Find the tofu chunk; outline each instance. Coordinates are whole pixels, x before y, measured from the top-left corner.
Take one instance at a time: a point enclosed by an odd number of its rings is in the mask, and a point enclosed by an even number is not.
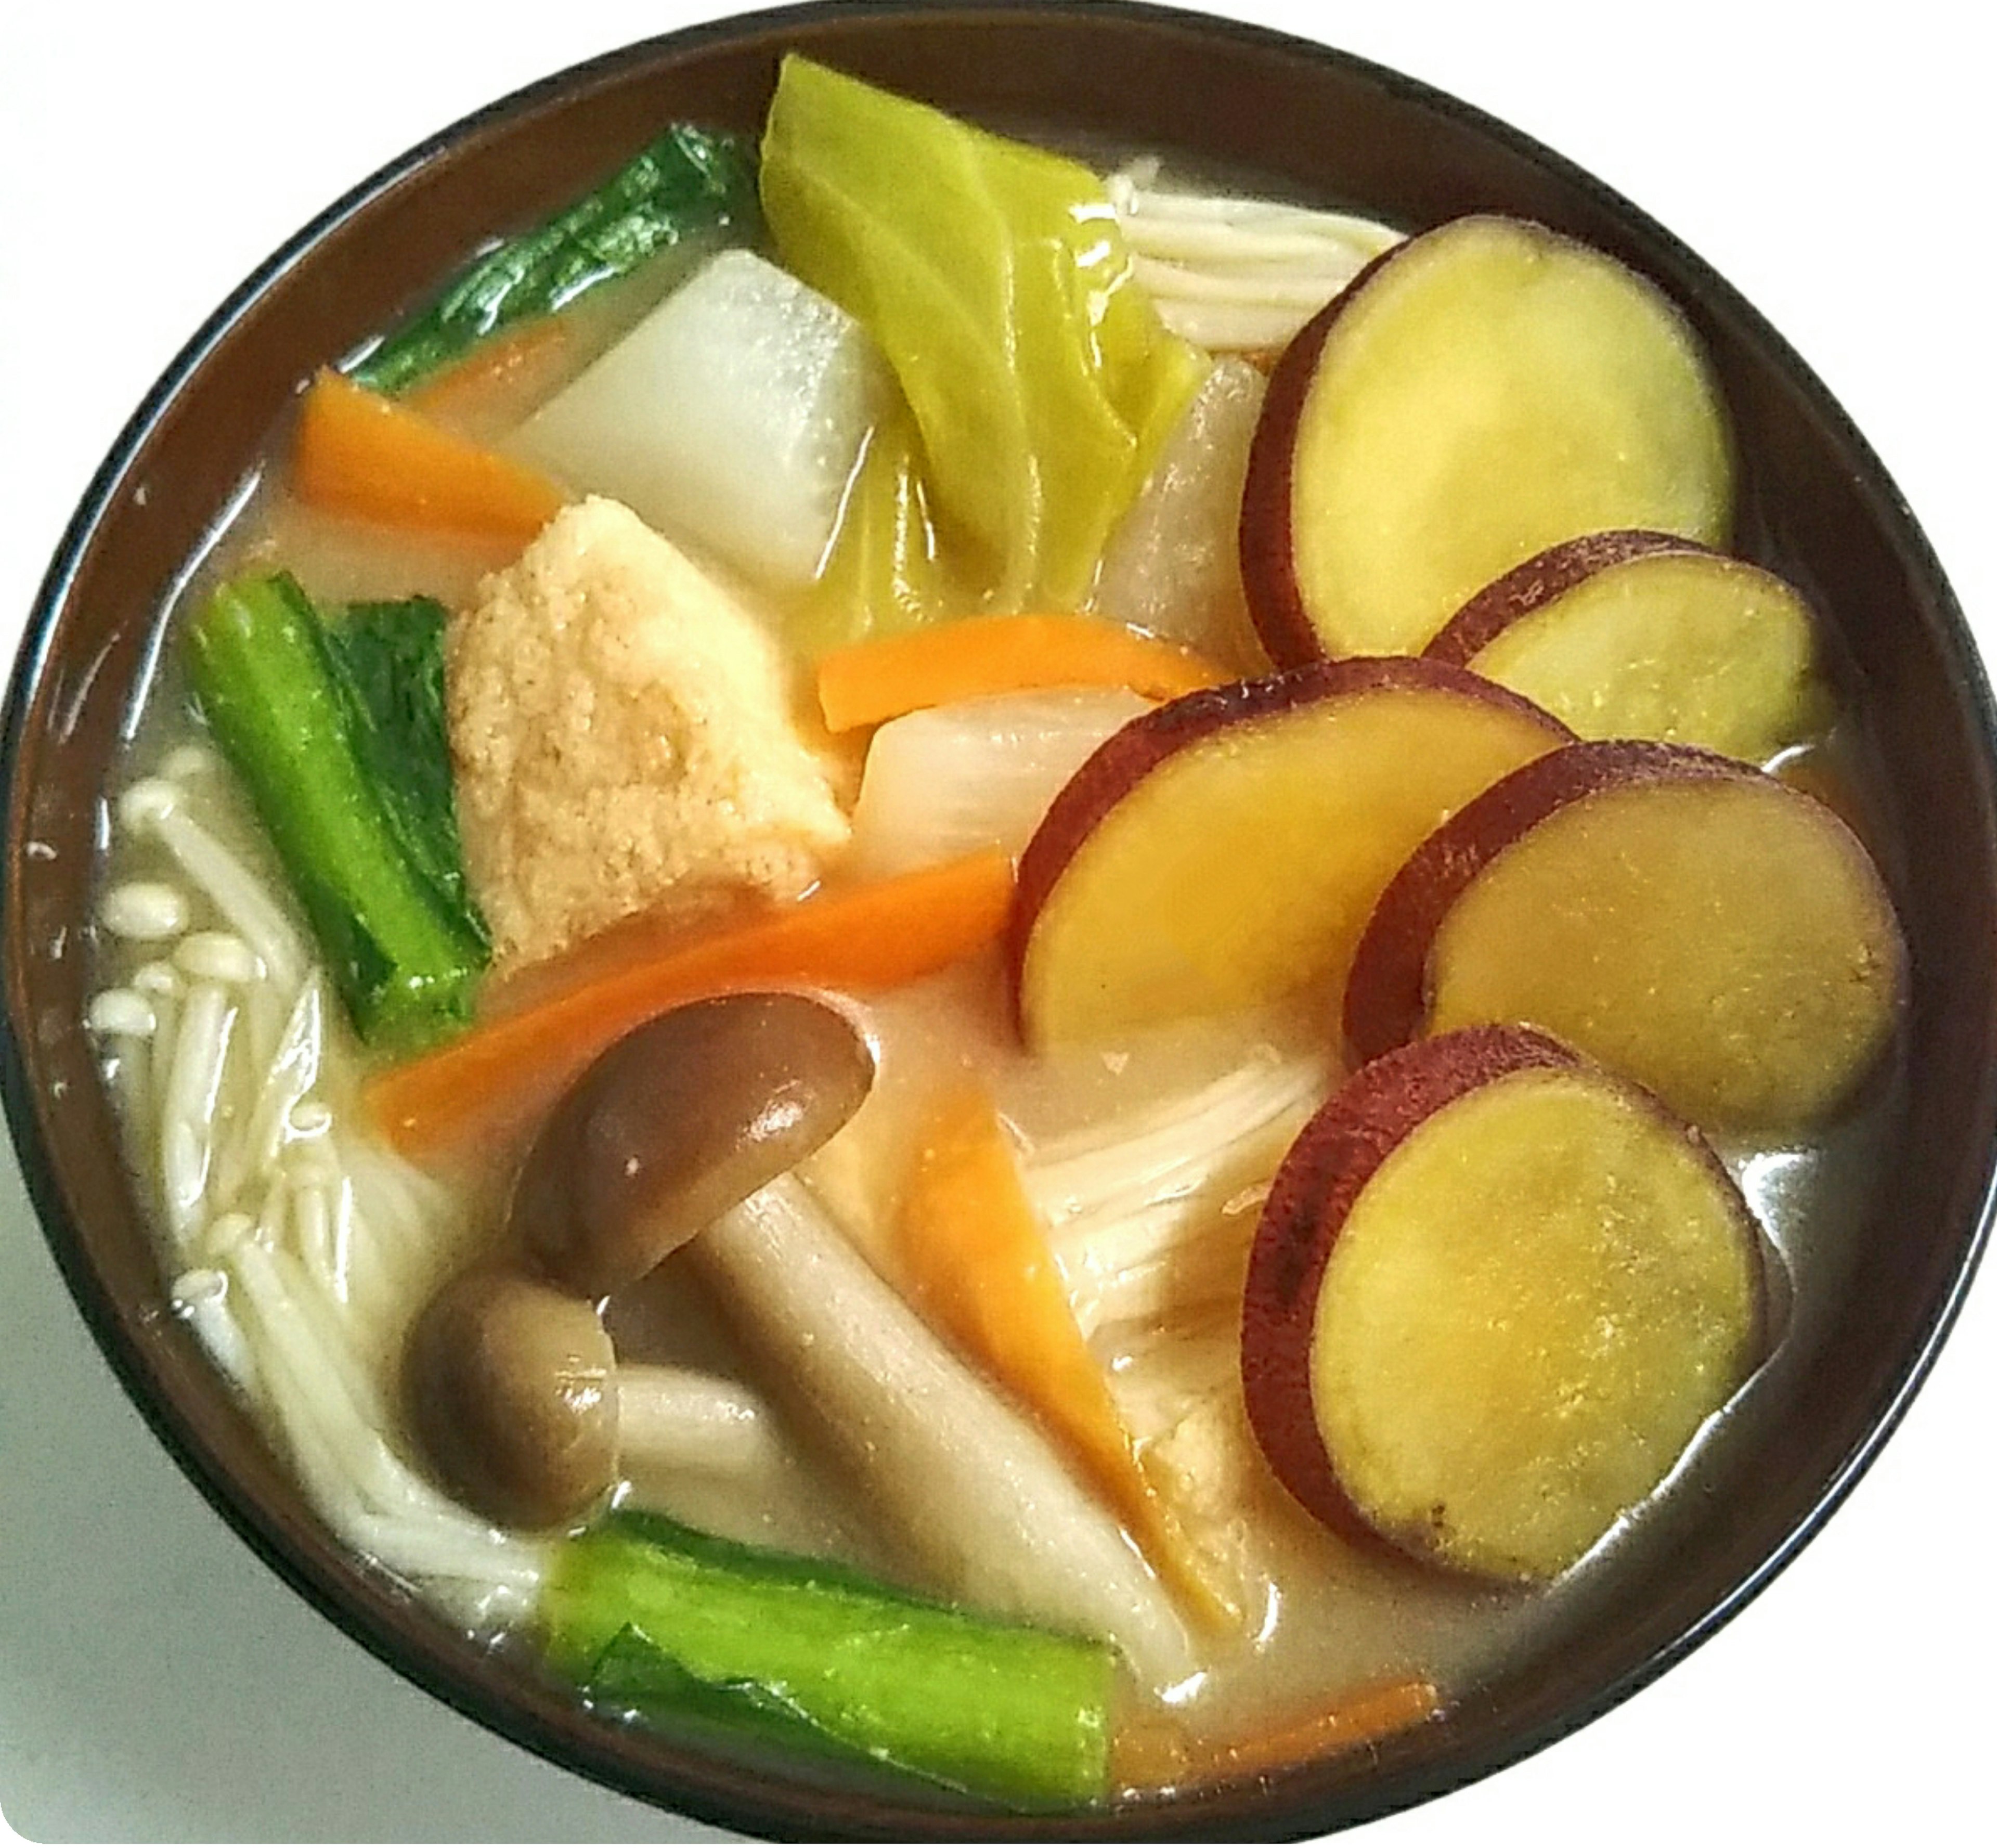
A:
[[[446,654],[448,714],[467,867],[504,966],[540,960],[633,914],[665,905],[696,910],[747,892],[788,900],[809,889],[849,834],[825,762],[808,744],[795,723],[792,675],[780,646],[747,607],[623,505],[594,498],[559,513],[513,565],[485,579],[471,606],[453,619]]]

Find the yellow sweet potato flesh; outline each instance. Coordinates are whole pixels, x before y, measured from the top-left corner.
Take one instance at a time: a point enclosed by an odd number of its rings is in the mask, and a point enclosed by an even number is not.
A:
[[[1242,1013],[1307,990],[1334,999],[1374,900],[1411,849],[1446,817],[1499,777],[1560,741],[1543,720],[1506,704],[1427,689],[1374,691],[1300,704],[1274,716],[1212,731],[1159,762],[1100,820],[1075,852],[1033,923],[1020,978],[1022,1020],[1034,1045],[1099,1045],[1165,1021]]]
[[[1408,1550],[1467,1571],[1540,1581],[1564,1570],[1664,1479],[1701,1425],[1730,1398],[1754,1366],[1760,1342],[1759,1250],[1751,1219],[1712,1156],[1649,1101],[1595,1073],[1538,1071],[1498,1079],[1444,1107],[1405,1137],[1360,1194],[1337,1235],[1319,1295],[1310,1356],[1313,1414],[1340,1484],[1367,1522]]]
[[[1726,557],[1686,551],[1640,557],[1603,570],[1502,631],[1469,661],[1475,671],[1533,699],[1585,738],[1636,737],[1700,746],[1758,765],[1824,727],[1830,717],[1828,694],[1817,674],[1810,613],[1794,591],[1769,573]]]
[[[1741,777],[1642,784],[1599,792],[1545,817],[1498,855],[1457,899],[1434,938],[1428,965],[1431,1032],[1484,1021],[1522,1021],[1543,1028],[1651,1089],[1675,1109],[1705,1127],[1788,1131],[1819,1121],[1837,1107],[1879,1056],[1894,1028],[1903,975],[1899,934],[1888,897],[1863,848],[1829,810],[1766,778]]]
[[[1732,473],[1725,417],[1697,347],[1677,313],[1653,287],[1610,259],[1532,226],[1491,218],[1461,219],[1403,248],[1346,305],[1327,340],[1299,420],[1290,501],[1297,582],[1304,606],[1330,655],[1416,651],[1479,589],[1547,546],[1585,533],[1640,527],[1719,544],[1730,525]]]

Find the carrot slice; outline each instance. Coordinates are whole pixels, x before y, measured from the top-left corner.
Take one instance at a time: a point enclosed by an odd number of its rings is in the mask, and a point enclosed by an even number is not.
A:
[[[836,732],[878,723],[918,709],[996,693],[1074,686],[1122,686],[1161,700],[1221,683],[1230,677],[1194,651],[1099,618],[1080,616],[1030,615],[963,618],[832,651],[818,666],[819,696],[827,727]]]
[[[562,492],[543,475],[442,428],[420,414],[329,371],[322,371],[304,396],[295,449],[292,484],[301,500],[318,508],[398,527],[530,540],[564,503]]]
[[[1343,1698],[1332,1706],[1243,1737],[1194,1742],[1177,1725],[1127,1728],[1117,1744],[1117,1781],[1130,1787],[1184,1788],[1264,1775],[1369,1744],[1433,1718],[1443,1710],[1438,1689],[1425,1678],[1409,1677],[1375,1683]]]
[[[402,395],[395,402],[426,416],[454,427],[468,426],[488,420],[494,410],[526,396],[544,396],[533,389],[551,381],[566,355],[571,329],[568,321],[552,313],[511,327],[479,342],[459,361]]]
[[[517,1013],[487,1022],[436,1051],[379,1073],[367,1084],[364,1100],[376,1123],[403,1153],[418,1156],[462,1140],[473,1131],[516,1127],[547,1107],[594,1057],[634,1026],[683,1001],[767,984],[809,985],[861,993],[898,985],[952,964],[995,940],[1003,926],[1012,896],[1011,862],[995,849],[872,884],[823,894],[674,941],[667,948]]]
[[[1145,1475],[1100,1366],[1084,1340],[1040,1223],[1025,1190],[1007,1132],[988,1093],[971,1084],[943,1103],[919,1147],[903,1196],[898,1226],[899,1255],[916,1302],[938,1327],[1034,1413],[1101,1488],[1157,1571],[1205,1622],[1230,1615],[1227,1604],[1195,1568],[1186,1538]]]

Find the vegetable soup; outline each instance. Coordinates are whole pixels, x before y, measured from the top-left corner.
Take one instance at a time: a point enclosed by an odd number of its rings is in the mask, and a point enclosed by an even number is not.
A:
[[[1419,228],[1180,184],[1150,154],[1104,171],[791,57],[757,141],[676,123],[588,195],[475,258],[402,324],[317,375],[174,610],[158,680],[113,803],[90,1020],[181,1311],[344,1545],[481,1636],[507,1639],[592,1708],[1036,1809],[1243,1778],[1431,1723],[1502,1667],[1559,1646],[1635,1554],[1665,1546],[1730,1446],[1750,1443],[1837,1299],[1892,1102],[1906,952],[1864,832],[1817,619],[1773,560],[1733,557],[1736,463],[1719,388],[1683,316],[1644,278],[1540,226],[1488,216]]]

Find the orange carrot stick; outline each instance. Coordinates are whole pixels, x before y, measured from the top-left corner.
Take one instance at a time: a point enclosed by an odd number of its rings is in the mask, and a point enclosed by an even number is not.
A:
[[[481,340],[460,360],[402,394],[396,402],[429,418],[452,425],[466,424],[488,416],[496,402],[502,405],[550,381],[564,356],[571,331],[570,323],[552,313],[522,323]]]
[[[320,509],[395,526],[531,540],[564,503],[561,492],[538,473],[444,430],[419,413],[328,371],[321,373],[305,395],[294,451],[293,485],[301,499]]]
[[[1193,1568],[1186,1539],[1144,1474],[1102,1368],[1084,1341],[1040,1224],[1026,1192],[1004,1125],[986,1093],[971,1085],[943,1103],[919,1147],[902,1200],[898,1252],[916,1302],[945,1333],[1035,1413],[1097,1482],[1158,1573],[1209,1622],[1230,1615],[1225,1604]]]
[[[963,618],[832,651],[818,665],[818,693],[827,727],[836,732],[874,724],[919,709],[996,693],[1073,686],[1123,686],[1154,699],[1170,699],[1230,678],[1194,651],[1094,617],[1044,615]]]
[[[1129,1786],[1189,1788],[1264,1774],[1364,1746],[1433,1718],[1443,1710],[1438,1689],[1425,1678],[1410,1677],[1377,1683],[1344,1697],[1327,1708],[1233,1739],[1192,1741],[1178,1729],[1130,1728],[1119,1741],[1116,1770],[1119,1782]]]
[[[520,1123],[547,1107],[593,1058],[633,1027],[673,1006],[705,996],[766,984],[806,985],[863,993],[898,985],[949,965],[996,939],[1012,899],[1012,869],[1005,855],[993,850],[878,883],[821,895],[674,941],[667,949],[507,1017],[485,1022],[452,1043],[375,1076],[366,1087],[366,1102],[376,1122],[398,1148],[412,1156],[436,1151],[478,1129]]]

